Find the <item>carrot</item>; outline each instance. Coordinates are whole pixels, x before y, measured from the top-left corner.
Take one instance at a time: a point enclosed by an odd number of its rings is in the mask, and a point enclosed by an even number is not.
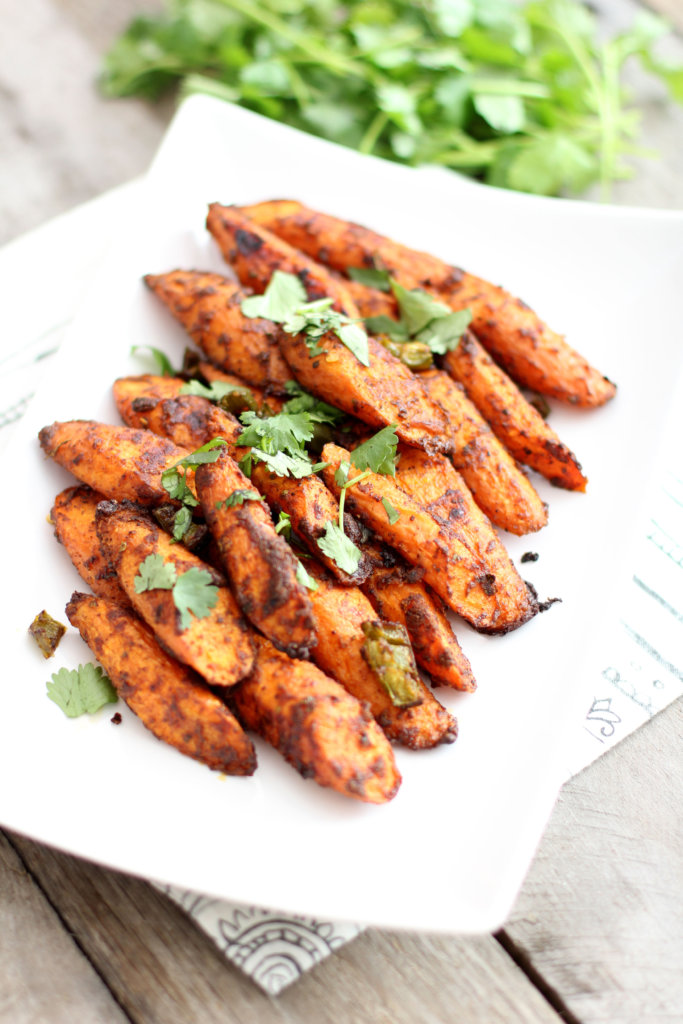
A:
[[[422,683],[418,682],[420,703],[412,707],[396,707],[368,661],[365,635],[362,624],[378,619],[375,610],[366,596],[358,588],[338,585],[311,560],[305,566],[319,586],[311,595],[316,628],[316,642],[310,654],[318,667],[337,680],[360,701],[366,703],[387,736],[393,741],[413,749],[424,749],[453,741],[457,734],[457,723]],[[381,612],[381,617],[395,622],[400,620]]]
[[[312,257],[344,273],[354,267],[383,266],[404,288],[429,290],[455,310],[469,308],[472,313],[472,330],[491,354],[520,385],[569,403],[587,407],[600,406],[615,395],[615,386],[595,369],[558,334],[550,329],[527,305],[501,288],[428,254],[411,249],[359,225],[314,211],[296,202],[284,200],[262,203],[241,208],[247,216]]]
[[[527,595],[527,586],[519,575],[488,519],[478,507],[452,464],[443,456],[428,457],[425,453],[406,448],[401,452],[396,471],[396,478],[399,485],[428,511],[437,521],[457,530],[466,537],[471,548],[486,565],[492,587],[506,594],[508,599],[523,605]]]
[[[528,479],[520,469],[465,393],[447,372],[435,369],[422,373],[420,378],[430,397],[441,405],[448,417],[453,439],[451,457],[455,467],[465,482],[477,504],[496,526],[518,535],[522,535],[539,530],[547,524],[547,508]]]
[[[236,374],[257,387],[268,388],[276,392],[282,391],[285,383],[291,376],[278,348],[278,329],[269,321],[258,318],[246,318],[239,307],[246,295],[236,282],[215,273],[177,270],[166,274],[144,276],[145,283],[184,327],[208,359],[227,372]]]
[[[346,796],[376,804],[387,802],[395,796],[401,780],[389,742],[367,710],[337,682],[331,679],[309,662],[294,660],[279,652],[264,637],[254,637],[257,655],[254,671],[233,693],[232,700],[238,715],[245,726],[264,738],[305,778],[313,778],[319,785],[329,787]]]
[[[184,754],[228,775],[252,775],[256,768],[256,757],[252,743],[228,708],[202,684],[198,676],[174,660],[162,649],[149,628],[130,610],[107,598],[75,592],[66,607],[67,616],[104,668],[119,695],[152,733]]]
[[[576,457],[544,420],[533,406],[529,404],[515,385],[486,353],[471,332],[465,332],[457,347],[443,356],[443,366],[463,386],[468,396],[490,425],[496,435],[514,458],[534,469],[556,486],[571,490],[585,491],[587,480]]]
[[[115,564],[120,582],[134,608],[153,630],[159,641],[173,653],[178,660],[193,668],[210,683],[217,686],[229,687],[248,674],[253,666],[254,654],[248,629],[234,598],[221,574],[180,545],[175,543],[144,514],[132,506],[123,506],[113,501],[99,504],[97,512],[97,531],[107,556]],[[188,610],[186,626],[175,602],[173,590],[156,587],[139,592],[136,578],[140,580],[142,564],[152,555],[158,556],[157,560],[174,569],[176,579],[193,570],[196,581],[197,571],[204,571],[204,579],[211,587],[202,616]],[[216,600],[210,607],[210,593]]]
[[[369,366],[364,366],[331,330],[318,340],[322,354],[312,355],[302,334],[292,335],[282,331],[280,335],[280,348],[295,377],[307,390],[375,427],[383,427],[396,422],[398,435],[407,443],[433,451],[446,451],[449,442],[445,437],[446,421],[442,410],[430,400],[419,382],[408,368],[373,339],[369,340]],[[232,207],[222,207],[212,204],[206,224],[217,239],[226,258],[231,261],[240,279],[259,293],[265,290],[275,269],[295,274],[301,279],[309,298],[332,297],[337,308],[357,317],[357,310],[343,284],[269,233],[253,225]]]
[[[195,478],[197,491],[207,523],[216,541],[234,593],[245,616],[279,648],[294,657],[307,657],[315,638],[313,612],[308,593],[297,578],[297,560],[283,538],[276,532],[270,515],[252,481],[245,476],[226,452],[222,452],[216,461],[198,467]]]
[[[346,502],[352,512],[408,561],[424,569],[424,578],[451,608],[483,633],[504,633],[521,625],[537,612],[537,604],[526,586],[520,589],[513,575],[498,580],[478,549],[477,540],[458,529],[457,519],[446,522],[437,518],[390,477],[371,473],[346,491]],[[322,459],[329,464],[323,471],[325,481],[335,494],[341,489],[335,481],[335,472],[343,462],[353,462],[353,454],[340,447],[328,443],[323,450]],[[387,501],[398,517],[392,524],[383,501]],[[349,480],[360,473],[353,466],[349,471]]]
[[[107,497],[133,501],[146,506],[168,502],[168,495],[161,484],[161,474],[188,455],[188,450],[180,447],[148,430],[112,426],[92,421],[57,422],[42,429],[39,434],[40,443],[45,453],[83,482]],[[190,473],[187,486],[192,486]]]
[[[96,530],[95,514],[97,506],[105,497],[84,485],[67,488],[56,496],[51,512],[51,519],[54,524],[56,538],[65,548],[79,574],[97,596],[108,598],[124,606],[130,605],[129,599],[119,584],[115,569],[104,555]]]
[[[415,579],[415,571],[404,564],[393,567],[377,567],[363,585],[363,591],[381,618],[403,624],[409,634],[418,665],[429,674],[434,683],[467,692],[473,692],[477,687],[469,661],[463,652],[445,614],[440,600],[419,578]]]

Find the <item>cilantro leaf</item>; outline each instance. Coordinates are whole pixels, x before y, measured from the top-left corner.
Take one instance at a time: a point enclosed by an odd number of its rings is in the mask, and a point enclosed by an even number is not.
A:
[[[405,342],[409,340],[410,335],[406,325],[402,320],[395,320],[385,314],[369,317],[365,319],[366,327],[370,333],[376,335],[386,335],[396,342]]]
[[[317,582],[307,571],[301,561],[297,559],[296,578],[299,583],[311,591],[315,591],[319,588],[319,584]]]
[[[355,544],[349,539],[337,523],[328,522],[325,527],[325,534],[317,540],[318,546],[322,552],[334,561],[339,568],[351,575],[357,570],[362,554]]]
[[[215,507],[217,509],[223,508],[227,509],[241,505],[248,501],[265,502],[264,497],[256,491],[252,489],[237,489],[230,494],[227,498],[221,501],[217,501]]]
[[[396,424],[390,424],[353,450],[352,455],[353,465],[360,470],[369,469],[373,472],[393,476],[395,475],[395,459],[398,440],[396,432]]]
[[[219,449],[228,446],[224,438],[214,437],[178,462],[176,467],[214,463],[220,455]]]
[[[212,381],[208,386],[194,379],[185,383],[180,389],[180,394],[186,394],[205,398],[218,404],[223,403],[227,397],[239,399],[242,405],[242,409],[256,409],[256,402],[252,393],[248,387],[224,381]]]
[[[283,412],[293,414],[305,412],[313,423],[326,423],[334,425],[344,418],[344,412],[308,393],[294,380],[286,381],[285,387],[286,393],[292,396],[283,407]]]
[[[391,503],[388,498],[384,497],[382,500],[382,504],[386,511],[389,523],[392,525],[400,518],[400,514]]]
[[[429,346],[433,353],[442,355],[456,348],[464,332],[472,321],[472,315],[469,309],[458,310],[434,319],[423,329],[417,334],[417,340]]]
[[[173,367],[170,361],[165,353],[157,347],[149,345],[133,345],[130,350],[130,354],[134,355],[141,351],[148,351],[152,356],[160,375],[165,376],[177,376],[177,372]]]
[[[286,320],[293,310],[307,301],[306,291],[300,279],[295,275],[276,270],[273,274],[265,291],[262,295],[256,295],[248,297],[241,302],[241,310],[246,317],[260,317],[279,322]]]
[[[371,287],[384,292],[390,292],[390,281],[388,272],[374,267],[370,268],[366,267],[350,267],[347,272],[350,279],[366,286]]]
[[[138,568],[138,574],[134,580],[135,592],[139,594],[152,589],[172,589],[176,580],[176,570],[173,563],[166,563],[160,554],[151,554],[142,561]]]
[[[304,444],[313,438],[313,429],[310,418],[305,412],[291,414],[284,412],[265,418],[260,418],[253,412],[249,411],[242,414],[240,418],[245,427],[238,439],[240,445],[257,447],[272,454],[283,450],[291,454],[300,453]]]
[[[108,677],[104,673],[102,668],[91,663],[79,665],[77,670],[62,668],[51,676],[51,680],[47,684],[47,697],[58,705],[67,716],[73,718],[86,714],[92,714],[108,703],[115,703],[118,699],[117,693]]]
[[[194,567],[178,576],[172,590],[174,603],[180,614],[181,629],[186,629],[192,624],[192,615],[200,619],[206,617],[218,601],[218,587],[212,583],[211,573],[203,569]]]
[[[416,335],[434,319],[448,315],[452,312],[449,307],[435,300],[427,293],[419,289],[409,290],[400,285],[396,280],[391,279],[391,288],[397,301],[401,315],[401,319],[409,336]]]
[[[194,507],[199,504],[198,500],[194,495],[187,484],[184,474],[180,473],[178,466],[173,466],[163,472],[161,476],[161,483],[171,499],[179,501],[186,505]]]
[[[300,479],[313,474],[315,468],[305,454],[298,454],[290,455],[283,451],[272,454],[253,447],[248,455],[265,463],[272,472],[279,476],[291,476]],[[241,469],[244,458],[239,464]],[[249,475],[244,469],[245,475]]]
[[[287,540],[291,535],[291,517],[287,512],[280,511],[278,515],[278,521],[275,526],[275,530],[278,534],[282,533]]]

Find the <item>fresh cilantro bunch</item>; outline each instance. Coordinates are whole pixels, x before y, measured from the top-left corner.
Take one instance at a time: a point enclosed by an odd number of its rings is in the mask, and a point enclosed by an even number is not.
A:
[[[167,0],[164,14],[137,17],[105,57],[101,85],[106,94],[157,97],[180,79],[186,91],[204,91],[352,148],[403,162],[443,164],[498,186],[542,194],[577,193],[599,180],[605,193],[613,180],[630,173],[623,157],[636,150],[638,117],[621,84],[624,63],[633,58],[665,83],[674,99],[683,103],[683,68],[666,66],[656,54],[656,41],[668,31],[664,20],[643,12],[628,31],[605,41],[600,38],[592,13],[576,0],[426,0],[418,5],[408,0],[321,0],[300,4],[290,0]]]

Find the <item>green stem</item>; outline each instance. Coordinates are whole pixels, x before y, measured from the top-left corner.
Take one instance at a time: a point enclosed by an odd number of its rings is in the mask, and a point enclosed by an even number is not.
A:
[[[287,40],[323,66],[342,75],[351,75],[366,80],[367,76],[366,69],[358,62],[339,54],[292,28],[284,19],[249,0],[219,0],[223,5],[239,12],[248,18]]]
[[[349,488],[370,475],[372,471],[369,469],[366,470],[351,480],[347,482],[345,486],[341,490],[339,502],[339,527],[343,532],[343,522],[344,508],[346,492]]]
[[[373,150],[381,134],[389,120],[389,115],[383,111],[378,111],[366,131],[359,145],[359,152],[366,154],[370,154]]]

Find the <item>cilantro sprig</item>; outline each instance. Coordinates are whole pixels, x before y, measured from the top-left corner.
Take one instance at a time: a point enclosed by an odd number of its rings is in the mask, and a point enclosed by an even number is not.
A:
[[[471,321],[472,315],[469,309],[454,311],[444,304],[437,301],[425,291],[418,289],[408,290],[386,272],[378,269],[366,272],[363,268],[351,268],[349,275],[352,279],[364,281],[370,272],[373,280],[384,285],[383,290],[392,292],[397,301],[400,317],[398,321],[383,314],[366,318],[365,322],[370,333],[385,335],[400,345],[416,342],[426,346],[432,354],[443,355],[457,347],[461,338]]]
[[[368,337],[362,324],[332,309],[333,298],[323,298],[309,302],[301,280],[295,275],[275,270],[263,295],[249,296],[241,302],[241,309],[245,316],[266,318],[281,324],[284,331],[290,334],[302,334],[311,357],[324,354],[325,350],[319,344],[324,335],[332,331],[363,365],[369,366]]]
[[[206,570],[194,567],[178,575],[175,564],[165,562],[161,554],[150,554],[140,564],[134,582],[136,594],[156,589],[170,590],[176,607],[180,615],[180,623],[183,630],[191,625],[193,616],[199,619],[206,617],[215,606],[218,600],[219,589],[212,581],[211,574]]]
[[[579,193],[598,181],[605,196],[612,182],[630,172],[626,160],[638,154],[639,110],[621,82],[630,62],[662,80],[673,101],[683,102],[683,68],[664,62],[657,45],[669,28],[664,20],[644,11],[620,34],[605,38],[589,8],[573,0],[432,0],[418,5],[409,0],[347,0],[346,4],[308,3],[291,9],[278,0],[168,0],[162,13],[137,17],[105,57],[101,86],[108,95],[157,97],[181,78],[186,91],[203,91],[349,147],[413,165],[441,164],[501,187],[542,194]]]
[[[344,571],[352,575],[360,563],[362,552],[346,535],[344,529],[344,510],[347,491],[373,473],[395,476],[395,464],[397,443],[396,424],[391,424],[381,430],[353,450],[353,467],[362,471],[350,479],[351,462],[345,461],[341,462],[334,475],[335,482],[340,489],[338,523],[328,522],[325,526],[325,534],[316,541],[320,549]],[[389,520],[395,522],[398,518],[398,513],[392,508],[395,518]]]
[[[192,525],[192,516],[191,509],[198,506],[199,502],[188,485],[184,470],[192,466],[216,462],[220,454],[220,449],[228,443],[222,438],[212,438],[211,440],[180,460],[161,474],[161,483],[171,499],[181,502],[182,506],[175,515],[173,526],[173,538],[177,541],[181,541]]]

